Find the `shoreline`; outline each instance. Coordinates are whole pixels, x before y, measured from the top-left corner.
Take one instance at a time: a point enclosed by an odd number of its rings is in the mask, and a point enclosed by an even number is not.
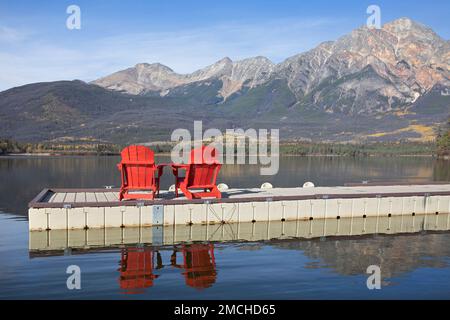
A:
[[[390,154],[376,153],[364,155],[348,155],[326,154],[298,154],[283,153],[276,155],[269,155],[272,157],[315,157],[338,158],[358,158],[381,157],[414,157],[433,158],[445,160],[450,160],[450,157],[438,157],[432,154]],[[0,154],[0,158],[17,157],[29,158],[34,157],[68,157],[72,156],[83,157],[95,157],[116,156],[120,156],[120,153],[115,154],[115,153],[100,154],[94,153],[53,153],[49,152],[47,153],[10,153]],[[155,151],[155,156],[171,156],[171,153],[156,153]],[[258,155],[246,155],[246,157],[258,157]]]
[[[438,149],[439,145],[427,143],[413,143],[415,142],[394,143],[348,144],[321,142],[323,143],[299,142],[291,142],[285,141],[280,143],[279,147],[273,150],[276,154],[270,154],[270,150],[268,150],[269,156],[296,157],[409,157],[419,157],[448,159],[447,153],[442,151],[442,147]],[[119,156],[123,146],[118,144],[110,145],[55,145],[27,144],[23,142],[17,142],[9,140],[5,140],[0,150],[0,157],[35,157],[80,156]],[[156,156],[170,156],[172,151],[173,145],[167,144],[150,145]],[[260,155],[254,153],[255,150],[246,148],[244,152],[246,157],[256,157]]]

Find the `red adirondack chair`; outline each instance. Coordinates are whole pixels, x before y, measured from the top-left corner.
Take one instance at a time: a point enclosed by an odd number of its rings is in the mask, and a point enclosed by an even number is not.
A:
[[[190,155],[190,160],[188,164],[171,164],[172,169],[175,176],[176,177],[175,190],[176,197],[178,197],[178,190],[179,188],[188,199],[197,199],[209,197],[221,198],[221,194],[216,185],[216,181],[221,165],[216,157],[217,150],[209,146],[202,146],[201,148],[193,149]],[[184,176],[180,176],[180,169],[184,169],[186,171]],[[198,192],[192,192],[196,190]]]
[[[154,158],[154,152],[150,149],[144,146],[128,146],[122,150],[121,154],[122,160],[117,166],[121,173],[121,186],[119,196],[119,200],[126,199],[154,199],[155,195],[159,193],[159,181],[163,168],[155,165]]]

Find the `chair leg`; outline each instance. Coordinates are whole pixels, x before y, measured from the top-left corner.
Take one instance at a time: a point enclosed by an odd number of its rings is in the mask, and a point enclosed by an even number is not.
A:
[[[154,186],[152,194],[153,196],[152,200],[159,196],[159,186],[158,184]]]
[[[192,200],[194,198],[193,193],[192,193],[183,185],[181,185],[179,186],[181,190],[187,199]]]
[[[219,199],[223,198],[222,197],[221,193],[217,187],[218,186],[214,186],[211,190],[211,194],[215,196],[214,197],[218,198]]]
[[[179,189],[182,189],[183,191],[183,188],[181,188],[181,180],[178,179],[178,177],[176,177],[175,184],[175,194],[178,199],[179,195]]]

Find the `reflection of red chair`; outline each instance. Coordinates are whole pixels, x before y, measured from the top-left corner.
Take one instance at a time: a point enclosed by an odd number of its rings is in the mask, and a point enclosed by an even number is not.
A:
[[[203,147],[192,150],[190,156],[190,160],[188,164],[171,164],[173,172],[176,178],[175,193],[178,198],[178,187],[188,199],[197,199],[207,197],[221,198],[221,194],[216,185],[217,176],[221,166],[216,156],[217,151],[215,148],[208,146],[201,146]],[[184,176],[180,176],[179,173],[180,169],[185,169],[186,171]],[[203,190],[204,191],[191,192],[197,189]]]
[[[215,263],[214,248],[213,244],[193,244],[191,245],[182,247],[183,257],[183,264],[181,267],[184,269],[183,274],[184,275],[186,284],[191,287],[198,289],[203,289],[211,287],[215,283],[217,274],[215,267]],[[174,266],[174,261],[171,262]]]
[[[117,165],[121,173],[121,183],[122,183],[119,196],[119,200],[126,199],[154,199],[155,195],[159,192],[159,179],[162,173],[162,168],[156,166],[154,160],[154,154],[152,150],[144,146],[129,146],[121,152],[122,161]],[[156,176],[156,171],[158,171],[158,176]]]
[[[153,286],[153,280],[159,277],[153,273],[153,267],[154,260],[153,251],[149,250],[134,248],[122,250],[120,265],[120,276],[119,280],[121,289],[126,289],[125,293],[130,294],[142,293],[144,289]]]

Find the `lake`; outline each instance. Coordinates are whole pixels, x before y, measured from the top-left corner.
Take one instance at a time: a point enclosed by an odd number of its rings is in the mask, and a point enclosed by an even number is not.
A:
[[[381,299],[389,298],[405,299],[450,299],[450,231],[422,231],[422,221],[412,221],[415,233],[383,234],[368,234],[350,237],[337,237],[329,235],[309,239],[265,237],[263,241],[244,236],[234,241],[206,241],[199,243],[180,242],[174,245],[150,245],[145,241],[127,245],[123,240],[132,235],[117,234],[119,242],[113,247],[100,250],[85,248],[59,250],[36,254],[30,251],[34,237],[29,235],[27,223],[27,203],[44,187],[87,187],[120,186],[120,177],[115,166],[119,161],[119,157],[0,157],[0,299],[38,298],[43,299],[269,299]],[[223,166],[218,180],[232,187],[258,187],[264,182],[269,182],[278,187],[296,187],[310,180],[318,186],[342,185],[347,182],[376,181],[422,182],[429,181],[450,181],[450,162],[424,157],[368,158],[320,157],[281,157],[279,174],[272,176],[260,176],[258,165]],[[81,269],[81,290],[67,290],[66,281],[69,276],[65,271],[73,264]],[[381,290],[369,290],[366,283],[369,276],[366,272],[369,265],[381,266]],[[429,218],[428,223],[445,226],[449,218],[441,215]],[[162,189],[166,188],[174,182],[168,169],[162,180]],[[49,234],[43,240],[53,243],[58,241],[58,234]],[[216,232],[226,235],[227,227],[217,227]],[[169,162],[168,157],[158,157],[158,162]],[[84,233],[79,236],[85,240],[93,235]],[[139,235],[145,237],[145,230],[138,230]],[[262,231],[275,226],[260,226]]]

